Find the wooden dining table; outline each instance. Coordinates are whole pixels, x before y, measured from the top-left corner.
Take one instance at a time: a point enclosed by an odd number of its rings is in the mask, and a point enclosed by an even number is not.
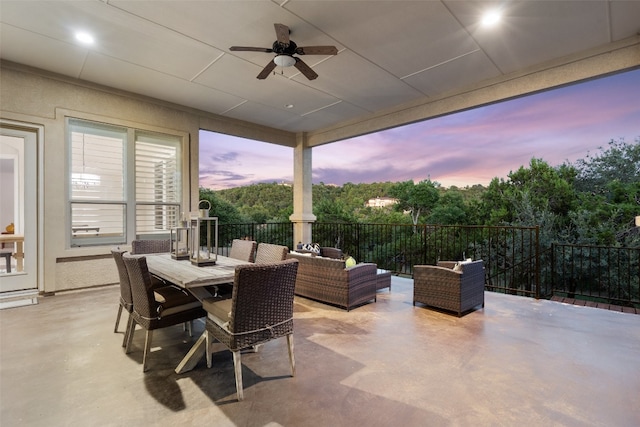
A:
[[[237,266],[250,264],[248,262],[218,255],[216,265],[204,266],[195,266],[188,260],[177,260],[172,258],[170,254],[147,254],[146,259],[149,272],[187,290],[200,300],[213,296],[205,287],[233,282]],[[176,368],[175,372],[179,374],[192,370],[205,353],[206,339],[206,329]]]

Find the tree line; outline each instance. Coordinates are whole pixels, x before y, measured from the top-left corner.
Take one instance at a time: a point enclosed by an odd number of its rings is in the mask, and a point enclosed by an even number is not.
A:
[[[450,225],[494,225],[539,226],[542,247],[555,243],[636,247],[640,245],[640,228],[634,223],[640,214],[640,136],[632,143],[627,143],[624,139],[612,140],[596,154],[589,154],[576,162],[553,166],[541,158],[532,158],[529,164],[509,173],[507,178],[494,178],[487,187],[480,185],[444,188],[439,183],[428,179],[417,183],[411,181],[364,184],[348,183],[338,186],[321,183],[312,185],[313,209],[318,222],[331,223],[437,224]],[[288,222],[293,210],[293,190],[291,186],[274,183],[263,183],[216,191],[200,187],[200,198],[212,202],[212,215],[217,215],[221,223],[247,223]],[[389,197],[397,199],[398,203],[388,207],[367,207],[366,202],[377,197]]]

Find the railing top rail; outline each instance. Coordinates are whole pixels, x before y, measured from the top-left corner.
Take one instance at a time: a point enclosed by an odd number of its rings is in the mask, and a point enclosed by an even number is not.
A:
[[[640,247],[629,247],[615,246],[593,245],[585,245],[565,243],[554,243],[553,245],[560,247],[565,247],[588,248],[595,249],[618,250],[640,250]]]
[[[336,223],[328,222],[317,222],[313,225],[329,225],[368,226],[368,225],[372,226],[417,227],[450,228],[462,228],[469,229],[467,228],[484,229],[503,229],[534,230],[540,227],[538,226],[514,226],[500,225],[496,226],[484,225],[453,225],[431,224],[420,223],[415,225],[411,224],[400,224],[378,223],[350,223],[334,222]]]

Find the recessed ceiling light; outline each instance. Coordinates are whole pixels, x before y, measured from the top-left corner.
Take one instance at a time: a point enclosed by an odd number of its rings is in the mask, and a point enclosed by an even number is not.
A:
[[[94,40],[93,36],[86,32],[76,32],[75,36],[77,40],[84,44],[93,44]]]
[[[286,103],[285,108],[290,109],[294,107],[294,105],[292,104],[287,104]]]
[[[482,25],[487,26],[491,26],[495,25],[499,22],[501,18],[501,14],[499,10],[495,9],[489,11],[484,14],[481,21]]]

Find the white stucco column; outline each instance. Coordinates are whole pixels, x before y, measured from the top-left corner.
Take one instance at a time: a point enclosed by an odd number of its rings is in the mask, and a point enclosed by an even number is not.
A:
[[[293,197],[293,213],[289,218],[294,223],[293,248],[298,242],[307,243],[312,242],[312,233],[311,224],[317,219],[313,214],[312,187],[312,149],[306,145],[306,134],[299,134],[296,139],[296,145],[294,149],[294,174]]]

